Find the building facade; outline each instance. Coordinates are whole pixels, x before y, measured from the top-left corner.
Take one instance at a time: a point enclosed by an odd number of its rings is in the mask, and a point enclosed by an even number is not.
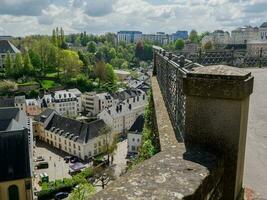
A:
[[[259,31],[258,38],[255,40],[249,41],[247,44],[247,54],[250,56],[258,57],[259,56],[267,56],[267,22],[265,22],[260,26]]]
[[[207,35],[202,38],[201,45],[204,46],[209,42],[210,42],[215,46],[226,45],[231,43],[231,38],[229,32],[221,30],[218,30],[214,31],[214,32]]]
[[[179,39],[186,40],[188,39],[188,31],[177,31],[177,32],[172,34],[171,37],[171,39],[170,40],[174,42],[175,41]]]
[[[25,200],[32,200],[33,198],[32,186],[33,162],[33,151],[32,128],[32,124],[30,119],[26,115],[26,113],[18,108],[1,108],[0,111],[0,174],[0,199],[5,199],[10,200],[14,199]]]
[[[238,28],[232,31],[231,34],[231,44],[237,45],[244,44],[248,44],[246,43],[250,42],[254,40],[257,40],[259,35],[259,28],[257,27],[245,26],[247,27]]]
[[[158,32],[155,34],[142,34],[142,39],[143,41],[147,41],[151,42],[155,44],[165,45],[169,43],[170,39],[170,36],[169,35],[164,33],[165,32]]]
[[[101,130],[106,127],[106,125],[103,120],[98,120],[88,123],[82,122],[59,115],[53,110],[50,109],[45,111],[35,118],[36,135],[40,138],[39,139],[49,144],[54,147],[67,153],[78,157],[84,160],[86,160],[101,153],[105,150],[105,146],[108,142],[112,141],[112,134],[102,135]]]
[[[147,97],[145,92],[141,90],[137,90],[138,95],[135,96],[131,98],[127,98],[126,100],[122,101],[121,101],[115,105],[109,108],[104,109],[102,112],[98,114],[98,118],[103,120],[108,126],[112,128],[113,132],[118,133],[125,133],[132,126],[136,119],[139,115],[144,113],[145,108],[147,101]]]
[[[139,151],[139,149],[142,143],[142,135],[144,124],[144,115],[139,115],[136,120],[129,130],[127,135],[128,147],[128,153],[138,153]]]
[[[76,96],[76,93],[70,91],[72,90],[59,90],[61,91],[56,91],[50,94],[44,95],[42,102],[42,107],[46,107],[51,108],[55,110],[61,115],[71,116],[75,116],[82,111],[81,110],[81,105],[82,107],[81,98],[81,94],[80,92],[78,96]]]
[[[132,43],[136,43],[142,39],[142,32],[138,31],[119,31],[117,34],[117,41],[118,43],[123,42],[127,44]]]

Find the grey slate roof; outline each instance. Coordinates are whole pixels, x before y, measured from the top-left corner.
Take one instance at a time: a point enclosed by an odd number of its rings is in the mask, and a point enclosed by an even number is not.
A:
[[[14,98],[4,97],[0,97],[0,107],[14,107]]]
[[[117,92],[110,95],[115,99],[120,99],[118,100],[123,101],[127,99],[135,97],[140,95],[142,93],[138,90],[134,89],[127,89],[129,90],[124,90],[120,92]]]
[[[142,114],[143,115],[139,115],[135,121],[134,123],[129,130],[129,132],[135,133],[137,134],[141,134],[143,130],[145,120],[144,119],[144,115]]]
[[[106,126],[106,125],[103,120],[98,120],[88,123],[81,122],[73,119],[61,116],[62,115],[55,114],[52,118],[48,124],[45,129],[53,132],[56,134],[60,134],[68,138],[76,141],[80,143],[87,143],[89,140],[94,138],[100,135],[100,130]],[[64,132],[60,132],[61,129]]]
[[[20,52],[10,41],[6,40],[0,40],[0,53],[4,53],[3,54],[10,52],[8,53],[20,53]]]
[[[31,171],[29,154],[28,135],[28,131],[25,127],[27,126],[27,118],[26,114],[21,111],[17,108],[0,108],[0,169],[0,182],[5,181],[14,180],[31,177]]]
[[[267,28],[267,22],[265,22],[259,27],[262,28]]]
[[[54,111],[55,113],[55,110],[48,108],[47,109],[43,111],[43,112],[38,115],[34,117],[34,120],[40,122],[44,122]]]

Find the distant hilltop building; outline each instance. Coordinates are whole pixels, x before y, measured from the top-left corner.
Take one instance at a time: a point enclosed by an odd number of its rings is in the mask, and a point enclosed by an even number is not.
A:
[[[247,27],[238,28],[232,31],[231,34],[231,39],[232,37],[231,43],[237,45],[243,44],[247,44],[247,42],[249,42],[253,40],[257,40],[259,35],[259,28],[257,27],[245,26]]]
[[[13,37],[12,36],[0,35],[0,40],[11,40]]]
[[[141,40],[142,34],[142,32],[138,31],[120,31],[117,33],[117,37],[118,43],[123,42],[127,43],[125,44],[132,43],[136,43]]]
[[[6,40],[1,40],[0,38],[0,69],[3,68],[4,68],[4,64],[5,58],[8,53],[10,53],[11,56],[14,57],[16,53],[20,53],[20,49],[19,51],[10,41]]]
[[[267,22],[264,22],[259,28],[259,32],[258,37],[254,40],[249,41],[247,44],[247,54],[251,56],[267,56]]]
[[[147,41],[153,42],[153,43],[157,44],[164,45],[169,43],[169,35],[168,35],[163,32],[158,32],[155,34],[143,34],[142,36],[142,40]]]
[[[176,41],[178,39],[187,40],[188,38],[188,31],[177,31],[177,32],[172,34],[171,37],[171,41]]]
[[[229,32],[221,30],[217,30],[203,37],[203,38],[201,42],[202,46],[204,46],[209,42],[210,42],[214,45],[217,46],[226,45],[230,43],[231,42],[231,38]]]

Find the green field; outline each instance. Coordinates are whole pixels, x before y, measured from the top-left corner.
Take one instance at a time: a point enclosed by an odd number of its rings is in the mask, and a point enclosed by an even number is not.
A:
[[[60,84],[55,82],[56,81],[50,80],[43,80],[42,79],[41,84],[43,88],[48,90],[53,88],[55,87],[62,86]]]

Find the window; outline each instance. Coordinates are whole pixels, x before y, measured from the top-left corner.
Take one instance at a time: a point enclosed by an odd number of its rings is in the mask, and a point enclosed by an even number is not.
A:
[[[17,186],[16,185],[12,185],[8,188],[8,192],[9,200],[19,200],[19,191]]]
[[[97,143],[95,143],[94,146],[94,148],[97,148]]]
[[[65,146],[67,142],[65,141],[67,140],[64,140]]]
[[[74,150],[74,154],[76,155],[76,150]]]
[[[79,152],[81,149],[79,145],[78,148]]]
[[[76,148],[75,142],[74,144],[73,142],[73,147]]]
[[[132,146],[132,151],[135,151],[135,146]]]
[[[61,142],[61,138],[59,138],[59,142]]]
[[[132,140],[134,143],[135,139],[135,138],[133,138]]]
[[[140,142],[140,139],[138,137],[137,142]]]
[[[98,154],[97,153],[97,149],[94,150],[94,155]]]
[[[71,142],[69,142],[69,146],[71,146]]]
[[[88,152],[88,157],[91,157],[91,151]]]

